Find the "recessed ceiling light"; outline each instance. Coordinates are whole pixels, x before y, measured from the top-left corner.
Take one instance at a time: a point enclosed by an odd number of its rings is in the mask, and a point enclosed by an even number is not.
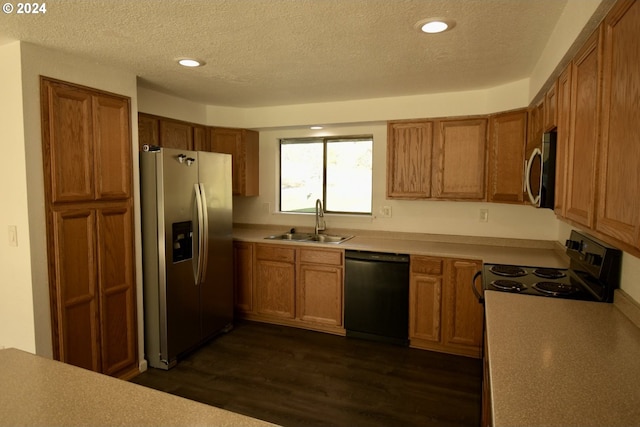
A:
[[[310,126],[310,129],[313,130],[320,130],[324,128],[321,126]]]
[[[416,26],[418,28],[423,32],[431,34],[443,32],[454,27],[455,26],[455,22],[451,20],[447,20],[438,18],[431,18],[422,20],[417,23]]]
[[[199,67],[205,65],[205,62],[203,61],[191,58],[181,58],[177,60],[178,64],[179,64],[185,67]]]

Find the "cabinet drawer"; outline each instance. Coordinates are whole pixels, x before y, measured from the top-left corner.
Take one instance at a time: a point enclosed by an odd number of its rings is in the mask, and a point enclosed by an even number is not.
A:
[[[411,262],[411,272],[416,273],[432,275],[441,275],[443,270],[443,260],[439,258],[433,258],[427,257],[417,256],[415,257],[411,257],[410,264]]]
[[[301,262],[306,263],[312,263],[334,265],[341,266],[343,263],[343,252],[338,250],[324,250],[304,249],[300,249],[300,258]]]
[[[257,245],[256,250],[256,255],[257,259],[258,259],[287,262],[295,262],[295,248],[282,247],[270,245]]]

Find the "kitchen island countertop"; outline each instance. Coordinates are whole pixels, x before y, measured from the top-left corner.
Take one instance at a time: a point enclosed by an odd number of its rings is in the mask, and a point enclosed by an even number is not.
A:
[[[550,298],[491,291],[485,291],[486,322],[493,418],[494,426],[566,426],[570,425],[589,426],[640,426],[640,329],[613,304]]]
[[[567,268],[569,258],[564,254],[563,249],[557,242],[460,236],[434,235],[423,234],[379,232],[352,230],[328,230],[325,234],[349,234],[355,237],[339,244],[302,242],[264,239],[268,236],[286,232],[286,226],[236,226],[233,230],[233,238],[238,241],[260,243],[305,246],[320,248],[328,248],[396,253],[481,260],[486,263],[522,265],[544,267]]]
[[[15,349],[0,349],[0,381],[2,385],[0,396],[0,426],[127,426],[178,426],[269,426],[273,424],[148,388]]]

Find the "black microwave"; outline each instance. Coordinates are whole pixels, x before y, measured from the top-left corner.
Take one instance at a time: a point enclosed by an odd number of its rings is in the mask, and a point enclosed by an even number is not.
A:
[[[556,157],[557,135],[556,131],[552,131],[543,133],[542,143],[541,147],[534,149],[526,164],[525,181],[526,192],[531,203],[536,207],[554,209],[555,193]]]

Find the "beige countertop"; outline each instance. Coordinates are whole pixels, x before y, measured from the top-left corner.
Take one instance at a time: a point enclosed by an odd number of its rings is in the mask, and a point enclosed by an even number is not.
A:
[[[562,268],[568,266],[568,260],[561,246],[555,242],[530,240],[486,238],[480,237],[435,235],[363,231],[357,230],[327,230],[326,234],[342,234],[355,235],[352,239],[339,244],[295,242],[265,239],[268,235],[281,234],[289,230],[283,226],[247,226],[245,227],[234,227],[233,234],[234,239],[240,241],[288,245],[310,245],[316,247],[325,247],[345,249],[409,254],[482,260],[486,263],[525,265]],[[298,229],[304,233],[310,230]]]
[[[491,291],[485,291],[487,337],[494,426],[640,426],[640,329],[613,304],[556,299]]]
[[[0,353],[0,426],[127,426],[178,426],[265,426],[274,425],[259,420],[120,380],[63,363],[47,359],[14,349],[2,349]]]

